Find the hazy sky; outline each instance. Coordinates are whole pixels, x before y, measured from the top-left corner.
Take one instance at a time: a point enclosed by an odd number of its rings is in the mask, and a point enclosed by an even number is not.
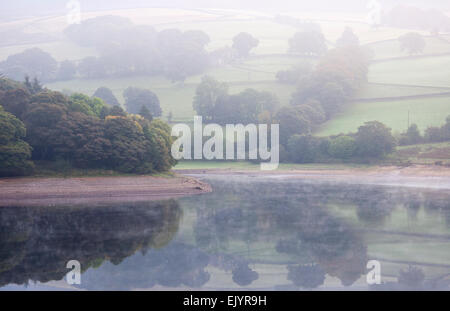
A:
[[[190,8],[218,8],[265,10],[283,11],[291,9],[303,10],[352,11],[356,11],[365,10],[369,0],[278,0],[125,0],[80,0],[83,9],[89,11],[98,10],[143,7],[167,7]],[[16,17],[37,15],[54,14],[64,12],[68,0],[16,0],[12,1],[1,1],[0,6],[0,16],[10,19]],[[426,7],[432,7],[450,10],[450,0],[379,0],[384,6],[389,7],[396,4],[412,5]]]

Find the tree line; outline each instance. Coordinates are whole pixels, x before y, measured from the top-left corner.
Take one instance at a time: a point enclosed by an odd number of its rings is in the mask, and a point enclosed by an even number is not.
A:
[[[79,24],[73,24],[63,31],[68,38],[79,46],[94,48],[97,52],[98,56],[90,56],[77,61],[66,60],[59,63],[48,53],[38,48],[32,48],[10,56],[4,61],[0,63],[0,71],[12,79],[21,80],[26,75],[35,76],[40,80],[46,82],[56,80],[68,80],[78,77],[90,79],[91,78],[120,77],[134,75],[162,75],[174,81],[182,81],[189,76],[202,73],[212,64],[222,63],[223,60],[229,61],[248,56],[250,51],[259,44],[259,40],[247,33],[242,32],[234,36],[232,47],[227,47],[208,53],[205,48],[210,43],[210,38],[205,32],[198,30],[182,31],[178,29],[166,29],[158,32],[152,26],[136,25],[126,18],[117,16],[103,16],[86,20]]]
[[[104,168],[126,173],[151,173],[169,170],[176,162],[169,153],[172,142],[170,127],[164,122],[158,119],[148,119],[138,114],[129,114],[119,106],[108,106],[99,98],[76,93],[69,96],[43,88],[36,89],[26,84],[3,78],[0,81],[0,126],[1,130],[0,143],[0,175],[7,176],[32,174],[33,170],[33,161],[53,161],[63,160],[78,168]]]

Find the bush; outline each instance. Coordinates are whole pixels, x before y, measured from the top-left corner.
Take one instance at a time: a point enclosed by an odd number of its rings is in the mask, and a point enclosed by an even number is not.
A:
[[[356,135],[357,153],[359,156],[373,158],[379,158],[384,156],[394,151],[396,144],[395,138],[391,135],[391,129],[387,127],[380,122],[376,121],[365,122],[363,126],[360,126]]]
[[[289,155],[290,160],[295,163],[311,163],[319,161],[324,156],[322,147],[323,145],[323,138],[314,137],[310,135],[294,135],[289,138],[287,146],[287,150]]]
[[[349,136],[341,136],[336,138],[331,141],[328,149],[328,153],[331,157],[341,159],[348,159],[354,156],[356,152],[357,147],[356,142],[354,138]]]

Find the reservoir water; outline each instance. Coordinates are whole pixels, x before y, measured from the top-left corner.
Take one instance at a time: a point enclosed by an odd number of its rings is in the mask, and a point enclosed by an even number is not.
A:
[[[400,290],[405,289],[448,290],[450,283],[450,191],[446,189],[344,183],[330,181],[249,176],[207,175],[199,177],[212,185],[212,193],[165,201],[78,206],[0,207],[0,290],[73,290],[194,289],[217,290]],[[67,284],[65,276],[70,270],[65,266],[69,260],[77,260],[81,266],[81,284]],[[375,273],[366,263],[374,260],[379,263],[381,284],[368,283],[367,273]]]

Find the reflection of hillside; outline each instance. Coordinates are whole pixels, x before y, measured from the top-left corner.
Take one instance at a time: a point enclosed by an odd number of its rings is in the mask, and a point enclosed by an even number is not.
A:
[[[183,201],[194,206],[197,212],[197,221],[194,228],[194,234],[197,246],[207,251],[236,254],[236,245],[241,245],[239,253],[248,259],[252,258],[251,248],[255,245],[267,245],[266,253],[274,254],[272,258],[277,258],[271,247],[291,264],[299,263],[290,267],[289,279],[295,284],[306,284],[311,280],[311,284],[319,285],[323,272],[330,276],[337,277],[345,287],[351,285],[367,273],[366,264],[368,260],[367,245],[362,236],[362,232],[383,227],[394,209],[402,205],[412,215],[422,207],[426,213],[439,212],[446,216],[450,209],[444,206],[448,195],[441,195],[432,191],[421,191],[416,189],[394,188],[324,183],[298,182],[262,180],[247,178],[250,182],[246,183],[244,178],[239,177],[240,183],[208,180],[215,191],[210,195],[193,199],[188,198]],[[328,209],[329,206],[352,206],[360,226],[338,216]],[[294,278],[304,275],[306,280]]]
[[[178,229],[182,214],[177,201],[167,199],[167,201],[140,203],[116,206],[76,207],[46,207],[38,208],[0,207],[0,221],[3,225],[0,229],[0,287],[10,283],[19,284],[27,284],[29,280],[43,282],[62,279],[68,271],[65,264],[70,260],[79,260],[82,270],[100,265],[105,259],[116,265],[139,250],[143,251],[164,246],[171,241]]]
[[[309,282],[293,279],[301,275],[307,275],[306,279],[311,279],[316,270],[320,272],[316,279],[310,283],[319,286],[324,279],[320,274],[324,272],[341,280],[343,285],[351,285],[366,272],[367,248],[362,238],[351,224],[330,214],[326,209],[326,205],[333,202],[346,202],[351,193],[342,192],[342,187],[305,185],[283,183],[278,190],[279,183],[260,183],[254,184],[241,184],[237,190],[232,184],[221,184],[220,189],[209,196],[197,198],[196,202],[199,206],[197,215],[198,219],[194,231],[197,245],[204,249],[225,252],[238,242],[246,244],[249,249],[256,242],[271,242],[277,252],[287,254],[300,264],[316,264],[317,269],[290,266],[290,279],[296,284],[305,284]],[[376,202],[388,215],[390,209],[386,206],[382,206],[380,199],[383,193],[371,190],[364,193],[365,200]],[[234,193],[225,202],[216,200],[213,195],[221,192]],[[276,196],[277,192],[284,195]],[[220,207],[217,202],[223,202]],[[243,256],[248,256],[244,251]]]
[[[172,288],[183,286],[195,288],[201,287],[210,279],[210,275],[205,269],[209,262],[209,256],[205,253],[197,248],[178,242],[173,242],[163,248],[159,249],[150,249],[144,255],[136,254],[124,260],[118,268],[109,263],[102,265],[99,269],[87,271],[84,275],[81,287],[91,290],[129,290],[138,288],[149,289],[157,285]]]

